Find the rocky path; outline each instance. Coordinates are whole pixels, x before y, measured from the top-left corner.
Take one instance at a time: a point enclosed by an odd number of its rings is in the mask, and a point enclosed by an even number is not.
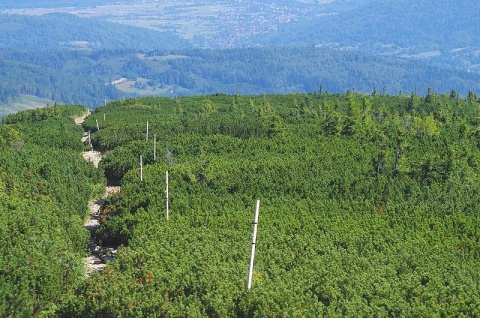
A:
[[[86,277],[90,276],[94,272],[103,270],[106,264],[106,262],[112,260],[116,253],[116,249],[109,247],[103,247],[98,245],[94,238],[94,234],[100,225],[99,221],[100,217],[99,215],[100,209],[106,197],[120,191],[120,187],[116,186],[107,186],[104,196],[102,198],[94,199],[90,204],[90,217],[85,221],[84,226],[90,233],[89,249],[91,254],[85,258],[86,267],[85,272]],[[83,156],[86,160],[91,161],[96,168],[98,168],[98,164],[102,157],[101,153],[93,150],[83,152]],[[90,114],[88,113],[75,119],[75,123],[81,126],[85,119]],[[88,140],[88,132],[84,132],[82,139],[82,143]]]
[[[100,217],[99,215],[100,209],[106,197],[120,191],[120,187],[107,186],[105,195],[101,198],[93,200],[90,204],[90,217],[85,221],[84,226],[91,233],[90,237],[89,248],[91,255],[85,258],[86,265],[85,274],[86,278],[96,271],[102,271],[107,262],[112,260],[117,251],[116,248],[99,246],[94,238],[94,234],[100,225],[99,221]]]
[[[97,166],[97,169],[102,156],[100,152],[96,151],[93,150],[93,147],[92,150],[88,151],[84,151],[83,153],[83,157],[88,161],[92,161],[92,162],[96,168]],[[82,116],[75,119],[75,123],[80,126],[81,125],[82,125],[85,119],[90,113],[87,113]],[[88,137],[88,132],[85,131],[81,139],[84,144],[87,141]]]

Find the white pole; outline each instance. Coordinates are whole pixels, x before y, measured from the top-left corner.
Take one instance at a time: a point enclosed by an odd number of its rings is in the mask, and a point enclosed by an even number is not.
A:
[[[156,151],[157,143],[156,134],[154,134],[154,151],[153,155],[154,157],[154,161],[156,161]]]
[[[104,112],[103,114],[103,120],[105,121],[106,120],[106,116]]]
[[[90,146],[91,150],[92,152],[93,150],[93,146],[91,140],[91,132],[89,129],[88,134],[88,142]]]
[[[97,132],[98,131],[100,131],[98,121],[98,119],[96,119]]]
[[[247,290],[250,290],[251,288],[253,271],[254,259],[255,250],[258,220],[260,202],[261,201],[257,199],[256,204],[253,227],[252,242],[251,253],[250,258],[250,262],[248,276],[247,286]]]
[[[148,141],[149,131],[149,123],[147,120],[146,127],[146,141]]]
[[[143,164],[142,155],[140,155],[140,180],[142,183],[143,179]]]
[[[169,217],[169,190],[168,185],[169,187],[168,169],[166,172],[166,191],[165,189],[166,197],[166,218],[168,221]]]

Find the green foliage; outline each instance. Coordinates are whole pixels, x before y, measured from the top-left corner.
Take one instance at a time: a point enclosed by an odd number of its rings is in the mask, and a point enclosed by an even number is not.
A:
[[[100,212],[101,226],[95,235],[103,244],[121,245],[115,259],[102,272],[84,280],[82,258],[89,238],[82,225],[88,200],[104,179],[81,156],[80,127],[75,126],[71,117],[85,111],[81,106],[40,109],[6,117],[0,128],[0,247],[0,312],[2,316],[117,317],[175,317],[194,316],[223,317],[343,316],[474,316],[480,314],[480,296],[477,289],[480,246],[478,242],[479,228],[480,161],[478,123],[478,102],[471,96],[464,99],[431,92],[426,96],[368,96],[348,91],[348,95],[308,94],[241,96],[217,95],[176,98],[148,98],[117,101],[95,110],[84,123],[84,129],[92,131],[93,146],[106,152],[101,166],[110,182],[121,183],[121,192],[107,199]],[[251,242],[251,225],[255,199],[262,200],[252,289],[247,293],[245,286]],[[165,170],[169,171],[170,218],[166,221]],[[141,154],[144,162],[142,183],[137,160]]]
[[[91,108],[95,107],[105,98],[114,99],[122,96],[113,85],[105,85],[108,81],[103,74],[91,76],[92,67],[98,70],[99,65],[91,66],[96,62],[84,57],[85,53],[66,53],[38,52],[31,53],[17,52],[7,56],[2,56],[3,60],[0,63],[0,102],[9,104],[17,101],[21,94],[35,96],[63,103],[74,104],[82,103]]]
[[[88,233],[83,227],[87,204],[95,188],[95,184],[102,183],[103,179],[95,169],[83,159],[80,153],[82,147],[79,132],[80,128],[74,124],[73,117],[86,111],[83,107],[73,106],[56,106],[52,108],[35,110],[8,116],[0,126],[0,135],[4,141],[0,146],[0,239],[0,317],[15,317],[48,316],[55,312],[59,302],[83,276],[84,268],[83,258],[88,241]]]
[[[178,35],[173,33],[158,32],[151,30],[93,19],[82,18],[74,14],[58,13],[52,13],[41,15],[0,14],[0,26],[4,31],[0,39],[0,48],[8,48],[18,50],[43,51],[61,48],[66,49],[91,49],[101,50],[134,48],[142,50],[149,49],[166,48],[173,49],[190,47],[189,43]]]
[[[335,14],[318,15],[314,17],[300,19],[292,23],[282,25],[274,32],[267,34],[260,34],[249,40],[254,43],[264,45],[285,45],[292,46],[323,45],[333,47],[353,49],[360,51],[388,55],[416,58],[432,64],[478,71],[477,59],[474,52],[478,47],[474,34],[480,33],[476,11],[479,7],[479,3],[474,0],[466,0],[461,3],[456,3],[449,1],[424,1],[420,3],[413,0],[405,0],[393,2],[387,2],[379,0],[366,0],[346,3],[335,1],[329,5]],[[450,25],[449,34],[444,34],[443,25]],[[458,21],[457,16],[462,16],[462,22]]]
[[[466,99],[437,94],[433,100],[417,96],[367,96],[350,92],[346,95],[300,94],[258,96],[218,95],[169,99],[153,98],[119,101],[97,109],[84,124],[92,133],[97,147],[108,151],[103,163],[107,178],[121,183],[122,192],[106,200],[102,210],[98,238],[107,244],[122,244],[114,261],[106,269],[78,286],[75,296],[64,298],[57,312],[62,317],[129,316],[279,317],[284,316],[342,316],[479,315],[480,307],[477,285],[480,247],[478,243],[480,176],[479,142],[476,128],[477,104]],[[252,291],[245,291],[254,201],[261,198],[260,219]],[[170,220],[165,220],[165,170],[169,172]],[[139,178],[138,158],[141,153],[144,159],[143,182]],[[153,157],[153,134],[157,135],[156,161]],[[151,128],[149,141],[145,139],[147,119]],[[96,119],[102,124],[96,132]]]
[[[17,130],[9,126],[5,125],[1,125],[0,128],[0,148],[13,147],[14,145],[22,142],[22,138],[21,133]]]
[[[450,92],[453,86],[460,96],[467,96],[469,91],[479,93],[478,74],[429,66],[410,60],[364,54],[350,51],[339,51],[326,48],[310,47],[253,48],[220,50],[177,50],[153,47],[139,52],[140,48],[128,49],[122,46],[104,50],[69,50],[17,51],[0,51],[0,103],[14,103],[21,94],[32,95],[63,103],[82,104],[92,109],[102,105],[105,99],[110,100],[132,97],[136,94],[147,95],[178,96],[221,93],[236,94],[258,94],[267,93],[312,92],[318,91],[318,85],[322,82],[322,92],[340,93],[353,88],[360,92],[371,92],[374,87],[382,88],[382,95],[419,90],[418,94],[427,94],[423,87],[429,87],[438,92]],[[121,78],[131,81],[116,85],[111,83]],[[203,98],[204,113],[208,105]],[[156,45],[157,41],[141,41]]]
[[[23,111],[15,114],[11,114],[2,119],[2,123],[7,124],[25,123],[29,123],[38,122],[53,118],[58,119],[60,118],[71,119],[85,111],[85,107],[78,105],[61,106],[56,103],[53,106]]]

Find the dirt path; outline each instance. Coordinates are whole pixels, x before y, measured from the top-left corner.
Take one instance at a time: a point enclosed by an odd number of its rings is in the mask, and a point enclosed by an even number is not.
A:
[[[100,217],[99,214],[101,207],[105,200],[105,198],[112,194],[116,193],[120,191],[120,187],[116,186],[108,186],[106,189],[105,195],[101,198],[93,200],[90,205],[90,217],[85,221],[84,226],[90,233],[89,249],[91,254],[85,260],[86,264],[85,273],[86,278],[95,272],[103,270],[107,262],[112,260],[117,251],[116,248],[99,246],[94,238],[94,234],[100,225],[99,221]]]
[[[83,123],[85,119],[90,113],[91,112],[88,112],[83,115],[74,119],[76,125],[80,125],[83,124]]]
[[[87,161],[91,161],[96,168],[98,168],[98,165],[101,160],[102,156],[100,152],[92,150],[91,151],[87,151],[83,152],[83,156]]]
[[[102,156],[100,152],[96,151],[93,150],[93,147],[91,151],[87,151],[83,152],[83,156],[87,161],[91,161],[94,165],[94,166],[98,168],[98,165],[101,160]],[[80,126],[81,125],[82,125],[85,119],[90,113],[89,112],[75,119],[75,123]],[[88,140],[88,136],[89,132],[85,131],[82,137],[81,141],[84,143]]]
[[[103,197],[95,199],[90,203],[90,217],[85,221],[84,226],[90,233],[89,249],[91,254],[85,258],[86,267],[85,268],[85,276],[88,277],[94,272],[103,270],[106,264],[106,262],[112,260],[117,251],[115,248],[99,246],[94,238],[94,234],[100,225],[99,221],[100,217],[99,215],[102,204],[109,195],[116,193],[120,191],[120,187],[116,186],[107,186]],[[98,168],[98,164],[101,160],[102,156],[101,153],[93,150],[83,152],[83,156],[87,161],[91,161],[96,168]],[[76,125],[81,125],[89,114],[89,113],[75,119]],[[88,140],[88,132],[84,132],[82,139],[84,143]]]

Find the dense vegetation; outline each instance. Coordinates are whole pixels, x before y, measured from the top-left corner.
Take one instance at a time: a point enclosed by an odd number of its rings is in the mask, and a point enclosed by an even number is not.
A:
[[[101,226],[96,236],[105,244],[121,245],[116,257],[104,271],[84,280],[82,260],[89,236],[82,226],[88,200],[103,182],[97,171],[81,157],[81,129],[73,124],[72,117],[86,110],[79,106],[58,106],[23,112],[5,117],[0,127],[0,241],[0,316],[12,317],[47,316],[74,317],[173,317],[194,316],[229,317],[331,316],[474,316],[480,314],[480,296],[478,291],[480,180],[479,130],[480,100],[472,91],[463,99],[455,92],[439,95],[429,88],[427,95],[365,95],[349,91],[346,95],[324,93],[275,95],[218,95],[175,98],[147,98],[116,101],[95,110],[83,126],[92,133],[94,147],[106,153],[101,166],[110,182],[121,183],[122,191],[106,201],[101,210]],[[247,293],[245,285],[248,267],[254,200],[261,199],[253,288]],[[165,170],[170,174],[170,220],[165,217]],[[138,156],[144,157],[143,183],[139,181]],[[154,134],[158,143],[154,160]],[[146,141],[146,121],[149,125],[149,137]]]
[[[83,0],[79,1],[71,0],[27,0],[20,2],[13,0],[5,0],[0,3],[0,8],[4,9],[25,8],[53,8],[74,6],[85,7],[98,5],[102,5],[116,3],[119,1],[115,0]],[[135,0],[124,0],[121,2],[126,3],[134,1]]]
[[[182,36],[197,47],[222,49],[227,48],[264,47],[291,45],[311,46],[318,45],[365,52],[422,58],[423,62],[479,72],[479,64],[477,35],[480,31],[480,24],[477,18],[480,6],[477,0],[467,0],[458,2],[447,0],[427,1],[402,0],[391,2],[376,0],[359,0],[355,1],[335,0],[327,4],[323,1],[279,0],[264,1],[260,0],[238,1],[215,0],[174,3],[166,0],[122,1],[68,1],[64,0],[46,1],[25,0],[20,3],[16,1],[2,1],[0,8],[17,8],[26,9],[12,11],[20,14],[46,12],[50,9],[30,10],[25,8],[54,8],[49,10],[73,13],[83,16],[92,16],[104,21],[114,21],[152,29],[168,32],[172,37]],[[155,42],[137,41],[138,48],[159,49]],[[105,10],[105,6],[116,3],[125,5],[126,10]],[[130,30],[124,36],[113,39],[120,42],[122,38],[132,38],[129,32],[137,32],[142,39],[145,30]],[[32,28],[32,32],[25,33],[27,39],[37,38],[39,28]],[[82,30],[86,23],[79,20],[72,33]],[[47,36],[40,44],[55,42],[58,38]],[[8,32],[11,25],[2,23],[1,28]],[[99,31],[90,28],[91,35],[83,38],[90,38]],[[36,43],[24,41],[18,44],[23,46]],[[49,26],[49,33],[56,29],[55,24]],[[88,47],[95,47],[98,43],[93,42]],[[24,29],[31,31],[28,22]],[[74,18],[66,21],[69,26]],[[114,42],[109,39],[105,44]],[[58,39],[65,38],[64,33]]]
[[[421,90],[429,86],[442,93],[454,86],[463,97],[470,90],[480,92],[476,36],[480,31],[477,15],[478,2],[426,1],[420,3],[408,0],[387,3],[375,0],[355,1],[336,1],[327,5],[294,1],[252,1],[246,6],[241,2],[215,0],[182,8],[182,4],[166,5],[164,0],[157,3],[158,16],[168,15],[168,20],[152,24],[145,23],[157,14],[143,15],[152,5],[143,8],[125,0],[126,13],[86,18],[64,13],[53,13],[36,16],[21,15],[22,10],[14,11],[20,14],[0,14],[0,104],[0,117],[6,114],[21,95],[31,95],[63,103],[81,104],[93,109],[105,101],[142,95],[178,96],[220,93],[262,94],[318,91],[321,82],[330,93],[342,93],[351,88],[367,94],[375,87],[389,94],[416,90],[421,95],[427,93]],[[84,3],[73,2],[68,5],[93,8],[78,9],[77,13],[95,12],[95,5],[102,6],[113,2],[92,0]],[[50,3],[25,1],[18,7],[63,7],[67,1],[59,0]],[[228,11],[226,21],[216,15],[200,17],[211,5]],[[121,23],[146,24],[156,30],[125,25]],[[129,79],[127,85],[110,85],[121,78]],[[201,50],[194,47],[232,48],[227,50]],[[314,48],[318,46],[342,49],[340,51]],[[421,59],[416,61],[397,58],[401,56]],[[181,36],[193,33],[195,37],[186,39]],[[12,6],[11,2],[1,3],[5,6]],[[196,14],[194,22],[190,14]],[[188,26],[182,32],[181,25]],[[197,18],[202,27],[196,25]]]
[[[122,97],[122,93],[116,90],[114,86],[103,80],[104,76],[92,76],[81,74],[74,75],[73,73],[79,70],[82,64],[80,61],[74,70],[62,71],[58,71],[54,67],[50,67],[21,62],[21,61],[4,60],[0,62],[0,103],[7,103],[15,102],[22,95],[31,95],[63,103],[69,103],[84,104],[91,108],[95,107],[103,103],[104,98],[113,99]],[[56,54],[44,53],[36,53],[35,59],[40,59],[49,60],[52,64]]]
[[[151,98],[118,101],[96,109],[83,126],[93,132],[94,146],[108,153],[101,163],[109,180],[122,183],[121,193],[107,200],[102,209],[99,239],[108,244],[122,244],[115,260],[105,270],[80,284],[73,295],[60,304],[57,314],[66,317],[138,317],[145,316],[168,317],[195,316],[228,317],[339,316],[474,316],[480,314],[480,296],[478,290],[480,188],[479,122],[480,104],[477,96],[471,92],[464,100],[454,91],[449,95],[438,95],[429,89],[424,98],[413,93],[409,96],[367,95],[349,92],[345,95],[317,94],[262,95],[256,96],[220,95],[169,99]],[[261,199],[260,219],[253,287],[249,293],[245,289],[255,199]],[[165,170],[170,174],[170,220],[165,217]],[[137,163],[140,153],[145,164],[142,183]],[[157,161],[153,159],[153,134],[158,138]],[[147,120],[150,128],[148,141],[145,134]]]
[[[226,16],[235,28],[216,29],[196,36],[191,43],[204,44],[210,39],[220,46],[303,44],[311,47],[252,48],[215,51],[194,49],[177,34],[167,34],[63,14],[29,17],[0,14],[0,103],[13,103],[22,93],[95,108],[105,100],[150,93],[169,97],[122,99],[95,110],[83,126],[92,133],[93,146],[106,154],[97,171],[80,156],[82,129],[74,125],[72,118],[87,110],[81,106],[54,106],[6,116],[0,126],[0,317],[174,317],[459,316],[480,316],[479,268],[480,114],[477,35],[480,31],[475,1],[456,2],[403,0],[389,3],[375,0],[334,1],[334,11],[309,12],[313,18],[297,19],[297,7],[284,0],[265,3],[254,0],[246,7],[255,17],[249,21],[244,15]],[[89,236],[83,226],[88,200],[102,192],[106,178],[123,189],[104,203],[97,238],[104,245],[119,245],[119,252],[105,270],[85,279],[83,259]],[[254,203],[261,199],[260,221],[252,291],[245,291]],[[105,4],[119,1],[25,1],[20,4],[9,0],[1,2],[0,8]],[[439,65],[455,66],[463,71],[427,66],[403,59],[370,56],[353,50],[421,58]],[[170,174],[170,220],[165,215],[165,170]],[[123,77],[135,83],[133,88],[121,91],[112,82]],[[179,5],[172,4],[168,10],[188,17]],[[216,92],[229,93],[190,97],[172,97]],[[143,182],[138,167],[139,156],[143,156]],[[342,52],[313,46],[348,48]],[[457,88],[448,95],[434,93],[448,91],[452,87]],[[147,120],[151,131],[146,139]]]
[[[110,23],[96,19],[82,18],[75,15],[63,13],[52,13],[39,16],[33,16],[9,14],[0,14],[0,27],[2,31],[0,38],[0,48],[12,50],[33,50],[37,51],[67,49],[84,49],[97,50],[130,49],[144,50],[164,48],[166,49],[187,48],[191,46],[188,41],[175,34],[155,31],[116,23]]]
[[[14,101],[22,94],[34,95],[63,103],[81,103],[92,109],[104,103],[104,99],[111,100],[130,97],[134,94],[156,94],[166,96],[209,94],[219,92],[231,94],[257,94],[319,91],[321,84],[324,91],[339,93],[351,89],[363,92],[370,92],[376,87],[379,92],[394,94],[416,90],[420,94],[425,94],[424,87],[430,86],[436,91],[446,92],[455,86],[460,95],[465,96],[469,90],[480,91],[478,75],[419,64],[408,60],[370,56],[352,52],[341,52],[324,48],[262,48],[223,50],[158,50],[139,55],[137,50],[75,51],[0,51],[0,103],[8,103]],[[125,92],[110,83],[124,77],[132,82],[132,89]]]
[[[45,317],[55,312],[57,305],[71,290],[72,286],[83,280],[84,270],[83,259],[88,241],[88,233],[83,227],[83,221],[87,213],[87,201],[101,192],[104,178],[81,157],[83,146],[81,142],[82,129],[74,124],[73,118],[87,111],[83,106],[55,106],[23,112],[5,117],[0,127],[0,299],[0,317],[29,317],[36,316]]]
[[[284,47],[280,48],[261,48],[220,50],[202,50],[178,52],[179,58],[167,60],[155,59],[157,53],[151,52],[142,59],[133,60],[127,69],[133,71],[133,74],[125,74],[129,78],[135,78],[135,74],[142,74],[150,80],[149,85],[154,87],[171,85],[174,93],[180,95],[211,94],[216,92],[250,94],[304,92],[318,92],[320,85],[326,90],[337,93],[352,89],[362,92],[370,92],[374,88],[390,94],[418,90],[418,93],[426,93],[423,88],[429,86],[438,91],[444,92],[450,90],[453,82],[459,94],[466,95],[470,89],[480,90],[477,80],[480,76],[461,71],[428,66],[405,59],[380,57],[354,52],[344,52],[325,48],[303,47]]]
[[[480,60],[477,52],[480,47],[475,35],[480,32],[480,24],[478,18],[480,3],[474,0],[467,0],[459,2],[444,0],[439,1],[427,0],[420,2],[413,0],[386,1],[376,0],[345,2],[345,8],[336,9],[337,14],[327,14],[305,19],[299,19],[287,24],[280,24],[277,31],[251,38],[251,42],[269,46],[274,45],[319,45],[338,48],[346,48],[365,52],[403,56],[417,57],[430,64],[480,71]],[[342,1],[335,1],[333,6],[342,5]]]

